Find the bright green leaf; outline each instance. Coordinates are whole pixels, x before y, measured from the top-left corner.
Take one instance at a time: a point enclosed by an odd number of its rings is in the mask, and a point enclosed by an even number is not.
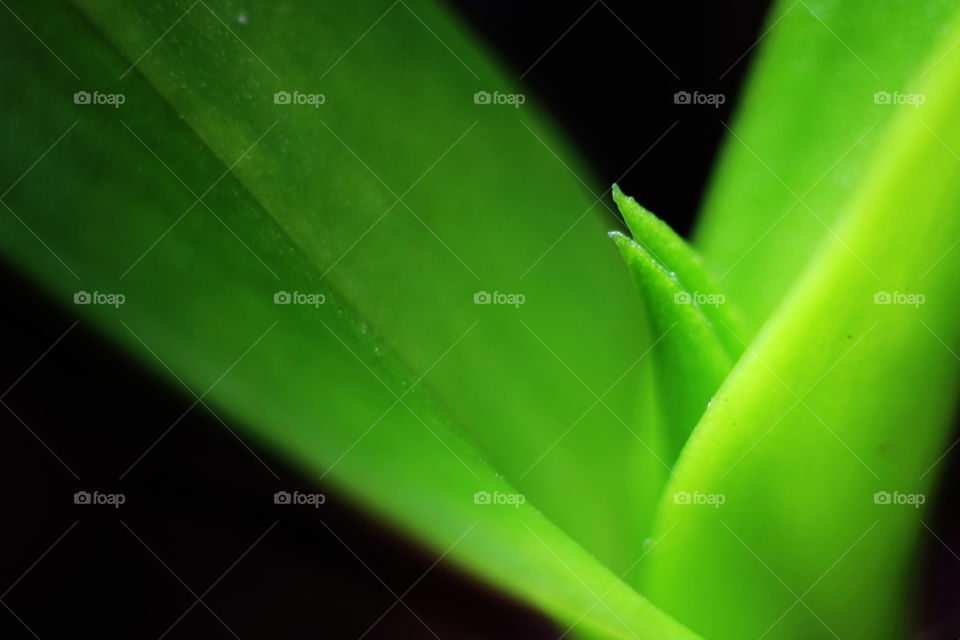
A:
[[[868,0],[782,0],[775,5],[759,38],[757,56],[717,165],[694,238],[721,285],[743,310],[749,338],[759,329],[809,263],[819,242],[836,236],[838,216],[876,156],[889,153],[884,134],[896,110],[891,104],[875,104],[876,92],[908,96],[919,92],[925,75],[944,63],[937,58],[953,43],[941,40],[957,9],[954,0],[891,0],[879,4]]]
[[[912,554],[923,529],[921,502],[928,503],[952,421],[958,382],[958,325],[956,277],[960,256],[954,249],[960,230],[960,134],[954,107],[960,103],[960,49],[953,48],[934,66],[918,89],[927,99],[921,107],[898,106],[883,130],[881,148],[842,217],[836,235],[811,257],[810,267],[728,377],[683,452],[659,508],[654,536],[659,542],[641,568],[643,592],[662,608],[709,638],[903,638]],[[960,38],[960,22],[955,21],[934,53],[944,52]]]

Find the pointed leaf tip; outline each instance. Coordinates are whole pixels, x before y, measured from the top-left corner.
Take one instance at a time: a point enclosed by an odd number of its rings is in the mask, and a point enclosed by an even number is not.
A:
[[[629,264],[636,256],[635,252],[639,249],[667,273],[679,281],[681,290],[695,305],[702,301],[723,301],[718,304],[710,303],[703,306],[702,311],[716,333],[731,361],[736,361],[742,353],[744,346],[740,336],[744,335],[738,313],[728,301],[715,280],[706,269],[699,254],[665,222],[622,191],[615,183],[611,189],[613,198],[633,236],[632,240],[624,236],[629,242],[617,241],[625,261]],[[633,247],[633,253],[626,250],[627,245]],[[638,278],[638,285],[644,286]],[[635,279],[639,273],[634,271]]]

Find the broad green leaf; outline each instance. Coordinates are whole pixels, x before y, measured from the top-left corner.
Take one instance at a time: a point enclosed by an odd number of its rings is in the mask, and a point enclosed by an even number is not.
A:
[[[604,237],[603,207],[572,174],[585,174],[530,99],[520,107],[474,103],[476,91],[514,93],[519,90],[471,41],[463,28],[432,2],[321,3],[306,9],[294,2],[129,4],[102,0],[76,0],[86,16],[150,83],[243,185],[330,285],[336,287],[381,343],[417,373],[427,370],[446,352],[427,384],[448,417],[491,462],[566,531],[615,571],[625,571],[638,557],[642,520],[620,505],[649,502],[634,471],[650,454],[636,428],[634,398],[642,370],[634,366],[647,341],[634,322],[640,308]],[[325,95],[321,106],[273,104],[275,91]],[[481,292],[524,295],[524,305],[475,305],[475,295]],[[467,327],[479,321],[475,330],[448,352]],[[242,27],[233,18],[242,11],[247,19]]]
[[[776,4],[759,39],[758,53],[716,168],[694,239],[722,286],[743,310],[749,338],[754,335],[809,263],[819,242],[836,236],[838,213],[865,175],[875,156],[891,152],[884,144],[884,133],[897,109],[892,104],[875,104],[875,93],[907,95],[918,93],[926,75],[944,64],[930,48],[940,40],[957,9],[954,0],[890,0],[880,3],[863,0],[782,0]]]
[[[431,4],[304,6],[282,2],[247,5],[242,42],[236,6],[210,2],[128,5],[88,2],[81,13],[66,5],[13,2],[0,21],[0,74],[4,88],[0,172],[7,182],[0,219],[0,247],[5,258],[65,305],[79,292],[125,295],[124,305],[76,305],[75,310],[177,386],[183,385],[258,442],[276,449],[430,547],[490,582],[595,637],[694,638],[616,577],[639,555],[639,517],[621,508],[642,490],[629,481],[645,451],[629,429],[643,339],[634,326],[639,308],[591,209],[591,198],[540,140],[564,150],[539,115],[473,104],[474,90],[510,86],[446,13]],[[524,293],[528,302],[519,309],[499,305],[475,306],[473,296],[480,289]],[[322,107],[273,104],[274,92],[287,89],[328,95]],[[280,291],[325,295],[323,304],[274,304]],[[123,105],[84,104],[77,91],[124,94]],[[520,506],[475,503],[477,491],[526,498]],[[166,433],[143,433],[145,455],[164,442]],[[118,461],[118,476],[142,472],[139,460]],[[543,211],[555,224],[536,222],[528,211]],[[567,233],[550,252],[552,234]],[[484,74],[481,85],[464,66]]]
[[[954,248],[960,233],[960,133],[955,116],[960,89],[960,21],[954,20],[922,69],[933,68],[917,88],[927,99],[921,107],[898,106],[882,131],[880,149],[839,219],[837,234],[812,256],[810,266],[723,384],[683,452],[658,509],[654,537],[659,542],[641,566],[641,589],[652,601],[708,638],[903,638],[913,549],[924,530],[922,502],[928,503],[946,446],[957,394],[960,338],[956,301],[960,254]]]

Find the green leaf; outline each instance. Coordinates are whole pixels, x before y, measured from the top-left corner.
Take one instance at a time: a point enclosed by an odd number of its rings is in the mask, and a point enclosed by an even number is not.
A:
[[[636,365],[645,337],[634,325],[640,310],[592,211],[597,202],[568,171],[569,153],[530,101],[523,110],[473,103],[474,91],[514,89],[445,10],[429,2],[302,5],[293,2],[245,3],[246,25],[235,23],[241,7],[228,2],[128,4],[89,0],[79,7],[13,2],[0,23],[0,72],[5,88],[0,169],[11,185],[2,196],[8,215],[0,216],[0,248],[6,258],[66,305],[78,291],[125,295],[122,306],[82,305],[75,310],[177,386],[181,384],[263,445],[272,447],[446,557],[580,630],[602,637],[694,638],[616,577],[639,558],[641,517],[622,508],[642,495],[638,459],[650,455],[631,428],[642,367]],[[523,294],[522,307],[473,304],[478,290]],[[277,90],[326,95],[324,105],[274,104]],[[77,91],[124,95],[123,105],[74,104]],[[478,490],[525,498],[519,507],[474,503]],[[279,291],[324,296],[323,304],[274,304]],[[168,432],[144,435],[145,457]],[[140,472],[140,459],[121,462],[122,477]],[[543,224],[529,211],[550,212],[551,224]]]
[[[616,184],[612,187],[613,198],[634,238],[654,259],[673,280],[679,277],[683,284],[683,291],[689,295],[684,297],[699,309],[730,360],[735,360],[743,353],[743,346],[738,336],[742,333],[740,314],[706,268],[700,255],[692,248],[663,221],[637,203],[635,199],[624,194]],[[704,304],[699,303],[701,299],[710,301]],[[617,242],[622,249],[625,244]]]
[[[931,69],[917,89],[927,98],[924,105],[893,107],[872,163],[845,207],[836,234],[811,257],[809,268],[728,377],[685,448],[658,509],[654,537],[659,542],[641,566],[641,590],[656,604],[707,637],[824,638],[904,637],[913,551],[923,528],[921,502],[929,503],[953,416],[958,379],[957,252],[954,247],[960,234],[960,129],[954,116],[960,93],[960,23],[955,19],[918,73]]]
[[[671,465],[706,408],[712,395],[726,376],[742,349],[730,327],[735,321],[726,307],[726,299],[703,268],[698,256],[665,224],[613,185],[613,196],[634,237],[634,241],[617,231],[611,234],[631,272],[645,303],[646,314],[655,338],[651,349],[654,359],[656,408],[660,414],[657,424],[665,431],[655,441],[664,443],[659,452]]]
[[[713,176],[695,236],[695,242],[720,283],[744,313],[748,339],[755,334],[809,264],[818,244],[836,236],[839,212],[863,180],[875,156],[891,152],[884,144],[885,132],[896,109],[888,104],[874,104],[875,92],[917,93],[926,74],[943,64],[938,58],[951,43],[940,40],[957,9],[953,0],[892,0],[879,4],[865,0],[783,0],[775,5],[759,40],[759,51]]]
[[[618,506],[639,501],[639,488],[621,470],[594,463],[626,455],[628,460],[649,456],[634,428],[633,392],[641,382],[633,365],[647,338],[634,327],[638,301],[596,284],[599,277],[618,268],[602,237],[603,221],[583,216],[597,204],[565,167],[582,174],[576,162],[556,158],[570,155],[530,100],[522,108],[473,103],[477,90],[518,91],[447,15],[432,3],[365,3],[361,6],[321,5],[306,11],[293,4],[245,4],[243,44],[222,23],[241,11],[240,5],[172,5],[144,7],[92,0],[77,3],[172,106],[222,162],[237,177],[328,282],[338,289],[381,341],[415,372],[425,371],[476,320],[477,330],[447,355],[428,384],[449,417],[507,478],[511,479],[565,530],[614,570],[624,570],[637,558],[641,523]],[[323,93],[327,101],[319,108],[274,104],[275,91]],[[526,302],[519,310],[504,305],[476,306],[473,298],[479,290],[524,295]],[[544,225],[531,211],[550,212],[551,225]],[[177,26],[156,42],[181,15]]]
[[[740,326],[735,313],[704,268],[698,255],[667,225],[613,185],[613,197],[633,235],[633,240],[616,231],[610,233],[633,276],[645,306],[644,326],[649,325],[654,336],[648,350],[653,381],[640,397],[644,417],[641,437],[650,447],[652,456],[641,461],[643,485],[648,495],[659,495],[685,442],[742,349],[731,326]],[[641,517],[645,532],[649,531],[655,498],[648,498],[633,505]],[[626,575],[633,580],[635,570]]]

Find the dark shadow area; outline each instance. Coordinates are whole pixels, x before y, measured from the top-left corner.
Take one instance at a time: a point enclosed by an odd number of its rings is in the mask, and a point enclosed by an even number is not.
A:
[[[909,593],[914,617],[911,622],[912,640],[954,640],[960,636],[960,611],[957,607],[957,598],[960,593],[960,518],[956,508],[956,487],[960,485],[960,458],[956,455],[960,447],[955,447],[931,471],[937,478],[927,509],[923,514],[913,580],[917,587]],[[958,437],[956,417],[953,432],[946,447],[952,447]]]
[[[475,581],[357,511],[340,494],[299,473],[251,442],[248,447],[210,412],[178,388],[159,381],[83,324],[46,300],[16,274],[4,268],[0,281],[6,341],[0,383],[7,409],[0,405],[0,483],[6,488],[0,576],[6,610],[0,607],[0,638],[34,638],[240,638],[244,640],[316,637],[343,638],[555,638],[561,633],[540,614],[515,603]],[[325,495],[322,506],[274,504],[277,490]],[[106,504],[75,504],[75,493],[83,491]]]
[[[624,191],[686,235],[695,217],[717,152],[736,103],[770,4],[765,0],[736,3],[697,3],[629,2],[625,0],[588,0],[554,4],[516,3],[505,0],[448,0],[489,43],[520,84],[532,90],[578,146],[602,189],[617,180]],[[723,103],[718,106],[675,103],[676,92],[723,95]]]

